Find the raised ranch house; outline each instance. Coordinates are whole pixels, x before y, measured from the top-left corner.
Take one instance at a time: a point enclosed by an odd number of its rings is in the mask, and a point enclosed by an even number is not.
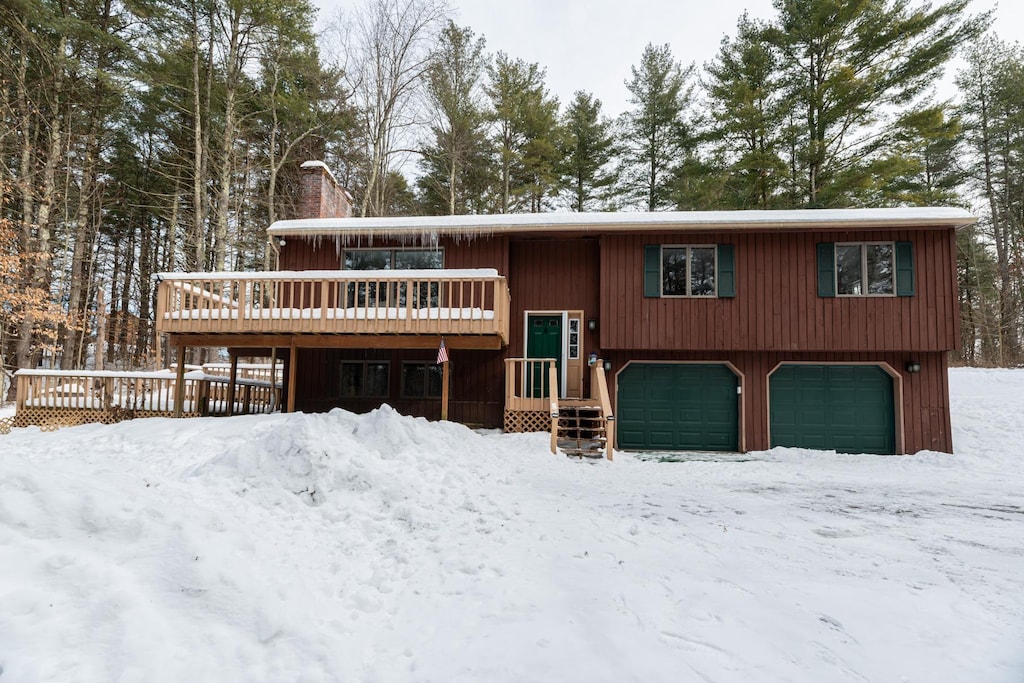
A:
[[[564,451],[584,450],[610,436],[619,449],[744,451],[784,446],[884,454],[952,450],[946,357],[958,344],[955,230],[977,219],[954,208],[504,215],[388,218],[350,218],[348,198],[322,163],[309,161],[303,168],[302,212],[309,218],[276,222],[268,230],[280,260],[277,272],[164,274],[157,323],[175,346],[227,346],[235,356],[275,355],[286,360],[287,408],[320,412],[336,406],[362,412],[386,403],[405,413],[436,419],[441,416],[441,371],[435,361],[443,337],[450,359],[450,420],[511,430],[555,429]]]

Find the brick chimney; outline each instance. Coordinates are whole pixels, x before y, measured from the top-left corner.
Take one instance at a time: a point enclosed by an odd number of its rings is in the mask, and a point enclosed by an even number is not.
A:
[[[351,216],[351,197],[345,189],[341,187],[325,163],[321,161],[307,161],[300,166],[300,190],[297,209],[297,219],[320,218],[346,218]]]

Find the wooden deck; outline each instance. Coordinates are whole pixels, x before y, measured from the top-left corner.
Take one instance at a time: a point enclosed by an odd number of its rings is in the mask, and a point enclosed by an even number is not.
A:
[[[47,429],[91,423],[111,424],[127,419],[146,417],[174,417],[180,391],[181,417],[192,417],[273,412],[281,406],[281,369],[253,365],[240,368],[233,387],[220,366],[190,368],[180,383],[173,371],[143,372],[31,370],[19,370],[16,374],[17,391],[16,412],[9,425],[14,427],[38,426]]]
[[[158,293],[157,332],[181,338],[174,345],[204,345],[216,340],[232,346],[277,345],[287,336],[349,336],[374,335],[427,338],[410,346],[436,346],[436,339],[444,335],[452,348],[501,348],[509,342],[510,293],[505,279],[491,269],[457,271],[290,271],[257,273],[195,273],[161,274]],[[318,342],[324,346],[347,346],[359,341],[335,339]],[[222,339],[226,336],[239,338],[248,335],[262,338],[248,342]]]

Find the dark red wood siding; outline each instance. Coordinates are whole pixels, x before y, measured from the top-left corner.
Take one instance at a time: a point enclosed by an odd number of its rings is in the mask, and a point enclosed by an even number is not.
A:
[[[952,440],[949,413],[947,353],[862,353],[694,352],[614,351],[604,355],[613,363],[609,389],[615,397],[615,376],[629,361],[703,361],[732,363],[744,376],[741,422],[746,450],[764,450],[770,446],[768,417],[769,375],[780,363],[887,363],[902,376],[902,400],[900,404],[903,414],[903,452],[912,453],[922,450],[952,452]],[[906,373],[905,366],[910,359],[921,363],[920,373]]]
[[[366,412],[386,403],[402,413],[440,420],[440,399],[414,400],[401,396],[401,367],[405,361],[435,362],[437,353],[432,350],[391,350],[375,349],[371,347],[366,349],[298,349],[298,363],[296,409],[307,412],[323,412],[337,407],[356,412]],[[504,393],[502,375],[502,351],[450,350],[450,383],[449,419],[462,423],[494,427],[500,426],[502,421]],[[339,397],[340,363],[344,361],[374,360],[390,362],[390,389],[388,398],[343,398]]]
[[[510,246],[509,283],[512,305],[510,340],[510,355],[516,357],[525,355],[523,333],[526,311],[557,311],[584,310],[584,320],[588,317],[596,317],[599,309],[599,242],[596,238],[567,240],[551,239],[513,240]],[[597,340],[587,341],[585,334],[583,354],[596,349]]]
[[[927,231],[711,234],[701,235],[608,235],[601,239],[601,343],[604,349],[727,350],[943,351],[956,349],[959,337],[955,272],[955,238],[952,229]],[[852,242],[881,240],[908,241],[913,244],[917,294],[911,297],[819,297],[817,293],[816,244],[822,242]],[[736,294],[734,298],[644,298],[643,293],[643,253],[645,244],[709,244],[726,243],[735,244]]]
[[[956,301],[955,240],[953,230],[909,230],[885,232],[760,233],[616,235],[534,238],[486,237],[457,241],[442,239],[446,268],[490,267],[507,277],[512,303],[509,347],[502,351],[452,351],[451,419],[494,427],[501,424],[504,392],[504,358],[524,355],[523,325],[526,311],[583,310],[585,319],[597,319],[598,336],[584,334],[583,353],[596,351],[613,362],[612,395],[615,373],[629,361],[731,361],[745,376],[742,410],[744,447],[753,450],[768,448],[768,374],[781,362],[886,362],[902,375],[903,451],[951,451],[946,351],[955,348],[959,338]],[[817,297],[817,242],[908,241],[914,244],[916,294],[912,297],[825,298]],[[728,299],[650,299],[643,296],[643,248],[645,244],[720,244],[735,244],[736,297]],[[337,405],[361,412],[375,407],[380,401],[343,401],[337,398],[338,364],[342,359],[387,358],[392,364],[392,395],[387,401],[401,412],[438,418],[439,401],[409,401],[399,396],[401,361],[434,359],[433,351],[375,350],[370,339],[366,350],[302,350],[299,359],[299,408],[320,411]],[[281,269],[333,269],[339,267],[341,248],[334,239],[308,240],[289,238],[281,256]],[[908,360],[921,362],[922,372],[909,375],[903,370]],[[403,246],[379,240],[353,248]]]

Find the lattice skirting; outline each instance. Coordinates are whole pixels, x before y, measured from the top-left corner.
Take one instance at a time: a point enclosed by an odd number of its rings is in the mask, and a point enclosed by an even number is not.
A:
[[[6,418],[0,419],[0,435],[6,434],[10,433],[11,429],[15,426],[15,418],[13,417]]]
[[[54,431],[60,428],[93,423],[114,424],[127,419],[150,417],[170,417],[171,413],[160,411],[134,410],[125,410],[115,405],[108,409],[54,408],[23,408],[12,418],[6,418],[0,422],[0,435],[9,432],[11,427],[19,427],[38,426],[41,431]],[[199,412],[183,413],[183,417],[200,417]],[[5,425],[8,421],[10,425],[5,429]]]
[[[533,432],[550,432],[551,422],[551,417],[549,413],[545,411],[518,411],[506,410],[504,413],[504,431],[510,433]]]

